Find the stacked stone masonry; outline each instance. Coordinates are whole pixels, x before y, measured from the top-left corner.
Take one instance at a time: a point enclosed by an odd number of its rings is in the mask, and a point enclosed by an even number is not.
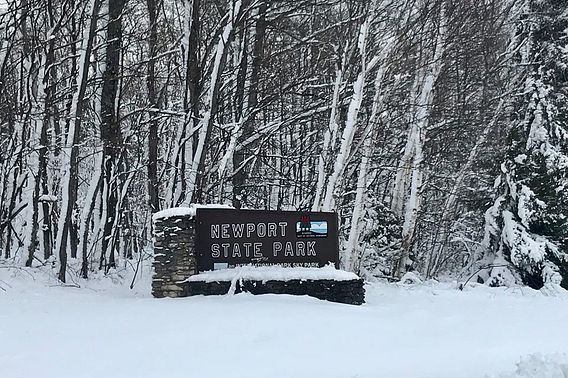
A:
[[[355,280],[336,281],[334,280],[297,280],[281,281],[277,280],[261,281],[237,280],[234,289],[234,293],[245,292],[253,294],[274,294],[307,295],[320,299],[335,302],[356,305],[363,304],[365,292],[363,279],[357,279]],[[231,281],[212,282],[192,281],[182,283],[183,289],[183,296],[202,295],[222,295],[228,293],[231,289]]]
[[[152,293],[154,297],[178,297],[183,296],[184,289],[180,282],[195,274],[196,274],[196,262],[194,253],[195,231],[195,223],[194,219],[188,216],[176,216],[172,217],[156,219],[154,223],[154,250],[155,252],[153,266],[154,270],[152,285]]]

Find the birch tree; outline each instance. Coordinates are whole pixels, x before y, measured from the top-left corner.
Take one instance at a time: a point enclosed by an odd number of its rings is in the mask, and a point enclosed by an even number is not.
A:
[[[446,29],[443,5],[439,9],[438,29],[434,31],[434,42],[430,50],[432,55],[427,56],[428,61],[424,65],[417,73],[412,86],[413,106],[412,116],[403,155],[400,160],[394,185],[391,209],[403,219],[401,256],[397,265],[396,276],[401,277],[412,264],[410,256],[421,205],[424,175],[424,161],[423,146],[427,129],[435,84],[441,69]]]

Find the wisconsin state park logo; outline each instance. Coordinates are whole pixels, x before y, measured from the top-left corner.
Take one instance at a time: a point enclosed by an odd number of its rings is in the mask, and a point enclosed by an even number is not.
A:
[[[315,220],[311,220],[308,215],[301,215],[300,220],[296,224],[296,236],[299,238],[319,238],[328,236],[328,226],[327,221]]]

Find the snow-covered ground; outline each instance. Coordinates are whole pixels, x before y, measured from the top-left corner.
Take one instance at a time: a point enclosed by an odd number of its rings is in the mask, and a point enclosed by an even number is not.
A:
[[[109,278],[80,283],[81,288],[59,286],[53,278],[21,269],[0,268],[0,378],[97,377],[263,377],[310,377],[568,377],[568,294],[550,289],[545,293],[523,288],[495,289],[474,285],[463,291],[455,290],[455,284],[429,283],[417,285],[372,284],[367,287],[367,305],[357,306],[330,303],[307,297],[238,294],[229,296],[173,299],[155,299],[150,297],[148,279],[131,290],[125,285],[114,285]]]

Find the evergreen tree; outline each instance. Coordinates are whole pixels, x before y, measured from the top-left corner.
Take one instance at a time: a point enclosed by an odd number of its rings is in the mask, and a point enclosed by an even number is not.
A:
[[[522,94],[512,103],[511,128],[508,132],[509,145],[504,162],[501,167],[502,172],[499,183],[500,195],[493,206],[487,213],[488,232],[486,236],[487,246],[491,249],[495,268],[490,272],[489,285],[505,284],[513,278],[537,289],[548,283],[558,284],[568,289],[568,98],[568,5],[565,0],[527,1],[521,18],[518,37],[521,43],[519,68],[528,70]],[[509,264],[513,269],[504,268],[503,264]]]

